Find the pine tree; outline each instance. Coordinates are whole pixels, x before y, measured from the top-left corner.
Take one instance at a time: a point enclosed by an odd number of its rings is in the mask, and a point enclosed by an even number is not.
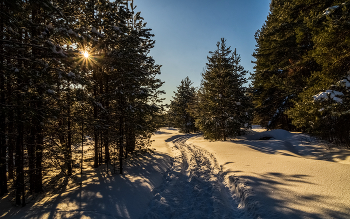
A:
[[[292,1],[276,1],[271,2],[270,13],[264,26],[256,33],[257,47],[253,55],[256,59],[255,73],[253,77],[253,93],[256,110],[255,114],[261,126],[272,128],[283,128],[289,130],[295,129],[291,124],[291,120],[285,113],[289,108],[293,107],[294,101],[298,99],[298,94],[303,91],[312,72],[320,70],[320,66],[310,54],[314,47],[314,41],[312,37],[312,32],[306,21],[316,13],[323,9],[331,1],[324,1],[322,2],[313,0],[305,1],[296,0]]]
[[[189,106],[193,100],[193,99],[195,95],[195,88],[191,86],[193,84],[187,76],[185,79],[181,80],[181,85],[178,86],[172,101],[169,108],[169,113],[173,116],[171,116],[175,127],[180,129],[181,132],[187,133],[194,132],[197,130],[195,126],[195,122],[194,118],[190,115],[189,110]]]
[[[247,82],[244,76],[248,73],[240,64],[240,58],[235,49],[233,53],[228,46],[226,48],[225,39],[221,38],[221,42],[217,42],[217,48],[214,52],[210,52],[211,56],[208,57],[208,61],[205,72],[202,74],[203,80],[198,95],[198,109],[199,111],[196,122],[197,127],[202,131],[207,138],[216,140],[221,139],[225,140],[229,136],[236,136],[242,134],[242,128],[248,128],[250,123],[250,110],[251,108],[249,99],[246,93],[246,89],[242,85]]]
[[[349,137],[347,125],[349,121],[349,116],[346,109],[349,109],[348,96],[348,90],[346,88],[349,72],[349,32],[350,28],[348,21],[350,17],[348,10],[350,3],[334,3],[329,7],[325,8],[306,21],[312,32],[312,37],[314,42],[314,48],[311,52],[311,55],[317,62],[321,66],[321,70],[313,72],[308,81],[303,92],[299,94],[300,100],[296,102],[294,107],[288,111],[288,115],[293,119],[293,124],[298,127],[308,132],[319,136],[322,138],[335,143],[344,143],[349,144]],[[323,95],[325,97],[315,101],[315,97]],[[342,101],[334,101],[334,97],[342,99]],[[337,97],[336,94],[343,94]]]
[[[160,71],[160,66],[147,54],[154,45],[153,37],[139,13],[134,13],[135,7],[127,1],[117,1],[97,0],[86,2],[72,0],[64,1],[35,0],[25,1],[16,0],[12,1],[1,1],[1,6],[0,75],[0,196],[8,192],[8,178],[13,180],[16,193],[16,203],[24,205],[27,192],[33,193],[43,191],[42,177],[50,168],[61,170],[62,176],[68,177],[74,173],[72,165],[72,146],[84,141],[84,135],[94,135],[95,149],[94,166],[100,165],[104,157],[107,164],[115,154],[109,154],[116,144],[120,160],[120,172],[122,173],[123,159],[134,150],[147,147],[150,143],[150,137],[158,126],[156,122],[162,109],[159,96],[163,91],[159,90],[163,82],[156,78]],[[87,50],[92,55],[88,58],[83,58],[81,53]]]

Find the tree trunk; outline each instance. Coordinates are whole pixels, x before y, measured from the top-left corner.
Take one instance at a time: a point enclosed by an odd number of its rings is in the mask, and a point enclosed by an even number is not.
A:
[[[123,164],[124,148],[124,141],[123,134],[124,136],[123,129],[123,116],[120,116],[119,123],[120,121],[119,128],[119,160],[120,170],[120,174],[123,174]]]
[[[9,112],[9,116],[8,133],[8,152],[9,156],[8,163],[8,177],[9,179],[13,179],[14,177],[14,158],[13,160],[15,144],[14,123],[14,113],[12,110]]]
[[[4,91],[5,84],[5,80],[4,63],[4,59],[2,55],[0,58],[0,106],[1,104],[0,113],[0,197],[4,195],[4,194],[8,192],[7,186],[6,165],[6,139],[5,135],[6,131],[6,123],[5,125],[6,118],[4,106],[5,104],[5,89]],[[0,29],[0,38],[3,39],[3,32],[4,26],[3,13],[1,13]],[[4,43],[0,42],[0,51],[2,54],[3,50],[3,44]],[[3,3],[1,0],[1,12],[3,9]]]
[[[67,156],[66,160],[67,172],[68,176],[71,176],[72,174],[72,154],[71,147],[72,143],[71,128],[71,112],[70,99],[68,102],[68,122],[67,126],[68,130],[67,139],[66,152]],[[68,95],[70,95],[69,93]]]
[[[129,123],[127,128],[126,129],[126,156],[128,153],[132,153],[135,149],[136,143],[134,127],[133,129],[132,124]]]
[[[24,176],[23,161],[23,157],[24,149],[23,151],[24,137],[24,125],[23,118],[22,114],[23,114],[22,99],[19,94],[17,98],[18,109],[17,112],[17,131],[16,152],[16,162],[15,160],[16,167],[16,180],[15,184],[16,190],[16,204],[24,206],[25,205],[24,190],[25,192],[24,185]],[[21,81],[19,80],[17,85],[21,85]]]
[[[36,159],[35,160],[36,164],[35,171],[36,178],[35,183],[35,192],[41,192],[43,191],[42,184],[42,165],[43,147],[44,143],[43,128],[43,114],[42,116],[43,108],[43,102],[42,98],[43,92],[42,88],[39,88],[38,95],[39,95],[39,99],[37,102],[37,111],[40,112],[38,116],[36,127],[36,148],[35,155]]]
[[[94,104],[94,122],[95,120],[94,129],[94,161],[94,168],[97,168],[98,166],[98,131],[96,125],[98,118],[98,111],[96,104]],[[94,95],[96,101],[97,94],[96,83],[94,86]]]
[[[34,101],[36,109],[36,118],[34,118],[35,132],[35,143],[36,141],[35,148],[35,192],[42,192],[42,161],[43,143],[44,145],[43,136],[43,118],[44,114],[43,109],[43,93],[44,93],[43,89],[40,85],[36,88],[38,92],[36,101]],[[41,20],[38,15],[40,11],[37,4],[32,0],[31,2],[32,14],[32,22],[35,24],[39,24]],[[38,35],[38,31],[34,24],[31,31],[31,39],[34,40]],[[38,54],[36,47],[32,47],[32,53],[35,60]],[[37,67],[33,64],[32,67],[34,69]]]
[[[124,149],[124,115],[123,111],[124,105],[123,95],[121,94],[120,93],[119,102],[119,114],[120,112],[119,119],[119,156],[120,174],[123,174],[123,167]]]
[[[27,142],[28,155],[29,163],[29,175],[30,191],[32,194],[35,190],[36,180],[35,159],[36,143],[35,144],[36,128],[32,128],[28,137]]]

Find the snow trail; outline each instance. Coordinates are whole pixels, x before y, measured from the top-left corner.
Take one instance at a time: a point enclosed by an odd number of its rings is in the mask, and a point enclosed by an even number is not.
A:
[[[150,203],[148,211],[143,218],[239,218],[243,216],[243,210],[238,209],[237,201],[231,197],[229,190],[224,186],[220,168],[214,156],[205,150],[190,144],[186,144],[186,141],[195,135],[177,135],[166,140],[173,150],[174,158],[172,167],[165,176],[164,181],[161,186],[154,191],[155,197]]]

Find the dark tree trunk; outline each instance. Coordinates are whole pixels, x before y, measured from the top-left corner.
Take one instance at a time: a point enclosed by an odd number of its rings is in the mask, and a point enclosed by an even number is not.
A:
[[[68,176],[71,176],[72,174],[72,154],[71,147],[72,143],[71,128],[71,118],[70,113],[71,115],[71,111],[70,100],[68,103],[68,122],[67,126],[68,130],[67,139],[66,152],[67,156],[66,160],[67,172]],[[68,95],[70,95],[69,93]]]
[[[43,108],[43,101],[42,99],[43,91],[40,87],[38,94],[39,95],[39,99],[37,102],[37,109],[39,113],[36,126],[36,143],[35,158],[36,156],[35,163],[35,173],[36,177],[35,184],[35,192],[41,192],[43,191],[42,184],[42,166],[43,148],[44,142],[43,137],[44,139],[43,132],[43,112],[42,114]]]
[[[108,164],[110,160],[109,147],[109,137],[108,139],[109,132],[107,129],[105,132],[105,136],[106,136],[104,140],[105,156],[105,163]]]
[[[125,154],[132,153],[135,149],[136,143],[134,127],[133,129],[132,124],[129,123],[127,128],[126,131],[127,131],[126,136],[126,149],[127,153]]]
[[[14,123],[14,112],[11,110],[9,113],[8,133],[8,153],[9,157],[8,162],[8,177],[9,179],[13,179],[14,177],[14,158],[13,160],[15,144]]]
[[[28,155],[29,163],[29,175],[30,191],[31,193],[35,191],[36,178],[35,163],[35,155],[36,147],[35,140],[36,132],[36,128],[32,128],[28,137],[27,142]]]
[[[25,198],[24,177],[23,158],[24,150],[23,146],[24,142],[24,128],[23,115],[22,117],[23,111],[23,107],[21,107],[22,103],[22,99],[19,94],[17,98],[18,103],[17,120],[17,131],[16,152],[16,162],[15,160],[16,168],[16,180],[15,184],[16,190],[16,204],[24,206],[25,204]],[[21,85],[21,81],[19,80],[18,84]]]
[[[4,59],[2,55],[0,58],[0,113],[0,196],[2,196],[6,193],[8,192],[7,186],[6,165],[6,135],[5,137],[6,130],[6,126],[5,122],[6,118],[4,106],[5,104],[5,78],[4,63]],[[3,39],[3,32],[4,26],[3,13],[1,13],[0,30],[0,38]],[[3,44],[4,43],[0,42],[0,53],[4,52],[3,51]],[[3,1],[1,1],[1,12],[4,8],[3,7]]]
[[[94,104],[94,122],[95,120],[94,129],[94,161],[94,168],[97,168],[98,166],[98,131],[96,125],[98,118],[98,111],[96,104]],[[97,95],[97,91],[96,84],[94,86],[94,96],[96,100]]]
[[[36,100],[32,102],[35,104],[36,112],[33,123],[35,126],[32,137],[36,138],[35,139],[35,148],[34,146],[35,154],[33,157],[35,157],[35,169],[34,174],[35,179],[34,182],[35,186],[34,188],[35,192],[42,192],[42,163],[43,139],[43,115],[44,117],[43,108],[43,88],[38,85],[37,89],[38,93]],[[32,22],[35,24],[39,24],[40,22],[38,5],[33,0],[30,2],[32,10]],[[31,30],[31,36],[32,42],[38,35],[38,31],[34,24]],[[38,51],[36,47],[32,47],[32,54],[35,60],[38,54]],[[32,67],[34,69],[36,68],[36,64],[33,64]],[[39,81],[36,83],[40,84]]]
[[[119,128],[119,160],[120,170],[120,174],[123,174],[123,164],[124,148],[124,140],[123,136],[124,138],[123,127],[123,116],[120,116],[119,123],[120,121]]]
[[[123,167],[124,149],[124,118],[123,111],[124,103],[122,94],[120,94],[120,100],[119,104],[120,108],[119,113],[120,113],[119,118],[119,143],[118,141],[119,147],[119,160],[120,170],[120,174],[123,174]]]

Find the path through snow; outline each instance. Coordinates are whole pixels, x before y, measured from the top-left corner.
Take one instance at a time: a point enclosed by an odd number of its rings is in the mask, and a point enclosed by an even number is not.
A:
[[[174,158],[173,165],[166,175],[164,181],[160,187],[155,190],[155,197],[150,203],[148,211],[144,218],[231,218],[241,218],[244,214],[243,210],[238,209],[237,201],[231,197],[230,193],[223,183],[222,173],[218,165],[214,156],[205,150],[186,143],[185,142],[194,135],[176,135],[166,140],[173,151]]]

